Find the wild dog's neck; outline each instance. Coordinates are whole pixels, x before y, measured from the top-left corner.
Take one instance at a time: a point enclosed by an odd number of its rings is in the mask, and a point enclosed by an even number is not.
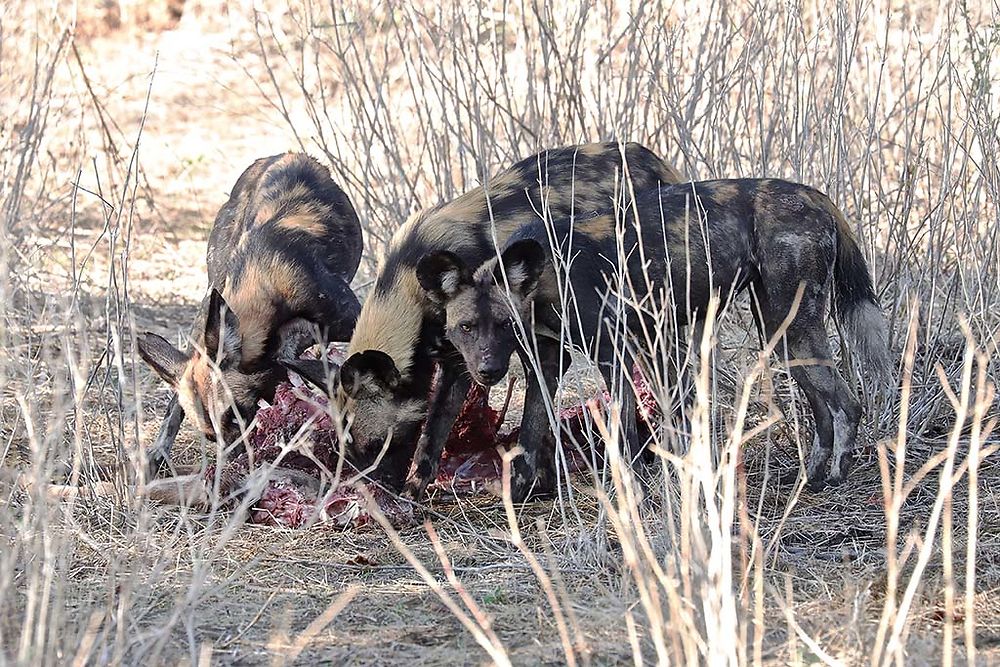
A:
[[[427,306],[425,296],[412,269],[408,269],[398,279],[398,283],[383,291],[377,288],[371,293],[364,303],[349,346],[348,355],[369,350],[378,350],[390,355],[404,381],[408,381],[413,368]]]

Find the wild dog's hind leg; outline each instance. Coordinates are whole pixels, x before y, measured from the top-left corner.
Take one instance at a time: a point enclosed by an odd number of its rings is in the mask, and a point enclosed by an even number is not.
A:
[[[848,473],[854,461],[854,450],[862,411],[861,404],[837,368],[831,368],[834,381],[833,393],[828,398],[833,420],[834,436],[834,449],[830,472],[827,483],[831,485],[837,485],[846,481]]]
[[[811,490],[821,490],[825,484],[836,485],[845,480],[852,461],[852,453],[860,419],[860,404],[834,364],[826,333],[822,328],[815,328],[810,331],[791,333],[787,336],[789,356],[794,359],[791,371],[793,377],[806,394],[814,413],[816,425],[816,435],[813,448],[807,461],[807,476]],[[833,455],[828,477],[826,473],[826,465]]]
[[[791,374],[806,396],[814,415],[815,431],[813,446],[806,461],[806,470],[809,488],[815,490],[844,481],[849,468],[860,416],[860,405],[834,364],[824,323],[830,289],[832,266],[824,264],[822,255],[813,255],[813,262],[804,267],[796,267],[791,263],[783,266],[778,275],[763,275],[760,283],[754,286],[760,306],[765,333],[769,340],[781,331],[781,327],[794,305],[799,283],[792,279],[801,280],[802,294],[793,319],[784,332],[783,343],[778,345],[775,352],[787,355]],[[831,474],[827,477],[827,465],[833,458]]]

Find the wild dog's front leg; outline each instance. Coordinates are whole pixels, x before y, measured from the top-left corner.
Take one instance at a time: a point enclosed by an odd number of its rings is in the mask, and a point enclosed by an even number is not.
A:
[[[457,366],[453,361],[442,364],[437,390],[430,405],[425,427],[418,442],[411,470],[402,495],[407,498],[415,500],[421,498],[427,486],[436,476],[445,444],[470,388],[471,380],[459,361]]]
[[[320,267],[312,278],[312,283],[302,287],[291,307],[301,315],[283,324],[278,331],[278,343],[274,350],[274,360],[287,369],[293,370],[322,390],[328,390],[330,383],[336,384],[336,378],[327,376],[337,369],[327,361],[300,358],[301,354],[315,342],[325,346],[330,341],[342,342],[350,340],[360,311],[360,305],[355,294],[344,280]]]
[[[521,353],[526,379],[526,393],[518,445],[523,449],[521,455],[515,458],[512,465],[511,493],[513,502],[523,502],[531,497],[543,496],[553,493],[555,481],[552,441],[549,413],[560,377],[562,347],[557,343],[539,339],[537,361],[541,371],[541,378],[536,376],[531,360],[525,352]]]
[[[149,476],[155,476],[163,469],[169,466],[170,454],[185,415],[184,411],[180,404],[176,393],[174,393],[168,406],[166,414],[162,422],[156,439],[147,454],[147,468]]]
[[[631,466],[639,465],[642,449],[638,428],[637,417],[637,396],[630,382],[622,387],[620,403],[620,416],[624,432],[624,452]]]
[[[307,349],[317,342],[318,325],[309,319],[299,317],[288,321],[278,329],[278,341],[274,356],[278,359],[297,359]]]
[[[198,510],[208,510],[211,506],[211,490],[203,475],[199,474],[187,474],[154,480],[141,487],[130,487],[136,496],[165,504],[187,507]],[[112,481],[97,481],[86,485],[48,484],[43,488],[48,498],[62,500],[78,498],[114,498],[122,492],[121,483]],[[22,478],[19,482],[22,488],[30,489],[36,485]]]
[[[632,381],[632,376],[635,366],[634,357],[627,351],[622,352],[620,360],[616,360],[614,346],[606,343],[600,350],[600,367],[607,389],[613,400],[617,399],[620,407],[620,417],[624,437],[622,453],[631,465],[636,465],[640,452],[640,445],[637,420],[637,400]],[[619,378],[619,371],[624,376]]]

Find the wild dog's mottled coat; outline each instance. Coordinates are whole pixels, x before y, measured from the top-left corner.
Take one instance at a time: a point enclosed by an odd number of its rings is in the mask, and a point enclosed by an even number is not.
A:
[[[381,469],[387,482],[398,486],[409,464],[436,363],[441,362],[442,372],[427,429],[420,443],[420,464],[427,468],[426,458],[437,455],[469,384],[441,335],[441,313],[420,288],[415,272],[416,264],[429,252],[446,248],[472,263],[482,263],[515,230],[542,214],[560,219],[582,213],[613,208],[636,191],[657,187],[657,183],[677,181],[677,173],[641,145],[608,143],[552,149],[522,161],[491,179],[486,185],[411,218],[393,237],[376,283],[364,305],[341,374],[340,405],[356,415],[351,429],[354,456],[363,464],[370,463],[386,442],[391,441]]]
[[[150,332],[139,337],[139,353],[177,392],[150,458],[166,458],[185,412],[190,415],[201,432],[214,440],[218,423],[228,443],[239,437],[241,419],[245,422],[254,415],[259,397],[268,397],[284,373],[279,363],[281,354],[293,355],[307,341],[312,323],[333,340],[348,340],[361,307],[349,284],[358,267],[362,251],[361,222],[347,196],[331,178],[328,169],[305,154],[289,153],[256,160],[238,179],[227,203],[219,210],[209,239],[207,261],[210,288],[192,332],[193,349],[185,354]]]
[[[831,292],[835,296],[834,311],[870,370],[885,375],[889,362],[884,315],[878,305],[866,263],[842,214],[825,195],[811,188],[778,180],[732,180],[682,184],[638,195],[638,225],[633,216],[598,215],[583,223],[550,225],[532,222],[511,236],[499,260],[491,259],[474,271],[456,256],[443,253],[428,256],[421,265],[430,296],[447,307],[445,334],[462,355],[475,380],[489,386],[505,376],[512,353],[528,354],[512,320],[512,309],[534,333],[543,368],[558,369],[559,341],[568,341],[593,353],[610,385],[612,368],[619,366],[609,331],[616,303],[623,293],[642,305],[643,317],[670,307],[682,326],[704,316],[713,293],[724,303],[746,287],[752,290],[755,317],[763,336],[773,337],[789,314],[801,284],[803,294],[778,351],[796,361],[790,371],[808,398],[815,416],[817,436],[807,464],[808,479],[813,489],[845,479],[860,417],[860,404],[833,364],[825,326]],[[544,414],[526,403],[521,442],[526,457],[515,461],[514,496],[523,499],[534,482],[543,488],[551,482],[551,453],[540,446],[549,426]],[[659,331],[654,322],[645,327],[634,309],[626,308],[629,328],[640,351]],[[635,447],[634,396],[624,391],[622,412],[631,446]],[[556,271],[568,276],[573,289],[564,303]],[[554,391],[559,377],[544,377],[549,391]],[[654,360],[646,359],[643,367],[654,368]]]

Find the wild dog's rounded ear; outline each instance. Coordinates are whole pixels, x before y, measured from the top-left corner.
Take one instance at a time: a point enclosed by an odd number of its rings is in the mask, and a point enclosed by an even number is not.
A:
[[[221,364],[238,361],[241,355],[242,339],[239,328],[239,319],[228,305],[218,289],[212,287],[205,316],[204,345],[207,352],[214,360],[218,355]],[[219,355],[220,341],[222,345],[221,355]]]
[[[416,271],[418,281],[431,300],[440,305],[445,305],[454,297],[462,286],[471,283],[471,276],[465,264],[460,257],[449,251],[440,251],[424,256],[417,265]]]
[[[501,255],[501,260],[494,269],[494,277],[498,284],[504,285],[504,274],[512,292],[522,297],[528,295],[536,288],[547,261],[547,256],[540,243],[532,239],[523,239],[513,243],[505,249]]]
[[[400,374],[392,358],[384,352],[376,350],[365,350],[365,351],[351,355],[340,369],[340,383],[342,388],[347,395],[353,398],[386,390],[392,391],[399,385],[401,378]]]
[[[320,390],[327,391],[329,377],[331,381],[328,385],[335,388],[338,382],[340,368],[337,364],[328,361],[324,364],[323,360],[288,358],[278,358],[278,363],[286,369],[293,371]]]
[[[160,336],[150,332],[146,332],[137,336],[137,343],[139,355],[157,374],[161,378],[172,386],[176,386],[184,370],[185,365],[189,359],[189,355],[172,346],[167,340]]]

